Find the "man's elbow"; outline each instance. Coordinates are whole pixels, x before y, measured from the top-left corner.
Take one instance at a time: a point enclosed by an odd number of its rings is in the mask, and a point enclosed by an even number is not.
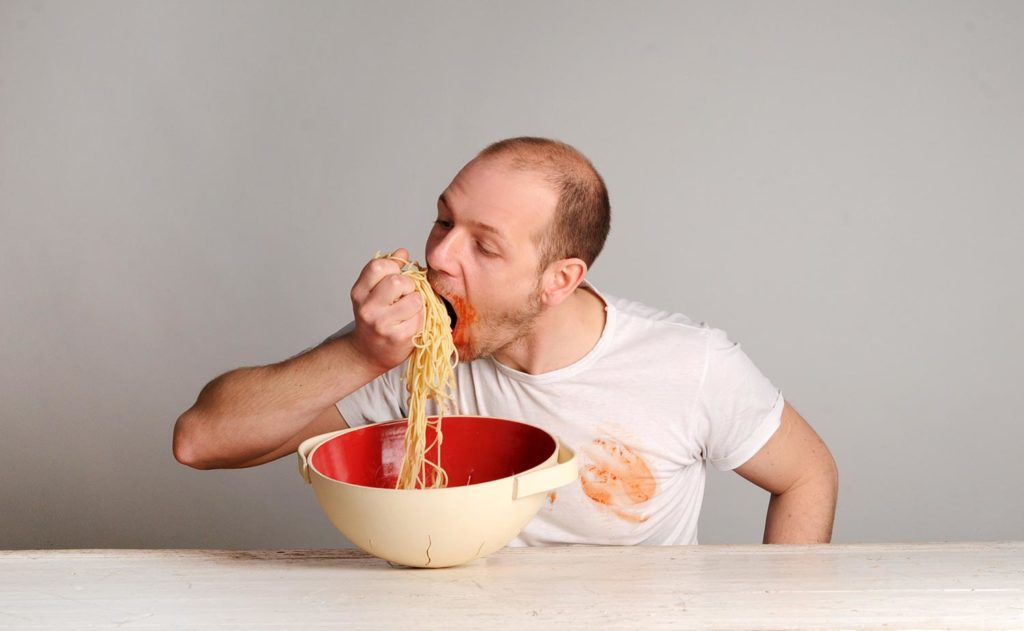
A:
[[[821,476],[824,481],[824,498],[823,503],[825,504],[827,516],[827,525],[823,530],[819,543],[830,543],[832,539],[836,512],[838,502],[839,484],[839,471],[837,463],[831,453],[828,453]]]
[[[802,489],[800,492],[812,493],[822,499],[818,500],[827,503],[830,499],[834,509],[839,487],[839,472],[837,463],[831,453],[826,449],[824,454],[820,454],[808,465],[800,479],[794,484],[790,490]]]
[[[173,434],[172,447],[173,456],[179,463],[196,469],[205,470],[214,468],[213,464],[203,458],[201,451],[201,443],[195,435],[194,426],[197,420],[195,408],[191,408],[180,416],[176,421]]]
[[[839,485],[839,471],[838,466],[831,452],[828,452],[825,464],[824,463],[822,475],[831,487],[833,499],[838,495]]]
[[[831,506],[831,510],[835,512],[839,487],[839,471],[837,463],[831,453],[826,450],[824,454],[820,454],[807,464],[802,475],[788,488],[780,494],[801,495],[812,499],[821,506]]]

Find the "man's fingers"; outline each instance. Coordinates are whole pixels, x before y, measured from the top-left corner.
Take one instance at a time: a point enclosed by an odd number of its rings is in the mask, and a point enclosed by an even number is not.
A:
[[[422,297],[419,293],[414,291],[413,293],[405,295],[392,305],[391,314],[396,322],[404,323],[411,319],[415,319],[420,322],[419,316],[423,313],[423,302]],[[416,331],[422,326],[416,326]]]
[[[410,317],[395,325],[392,334],[395,338],[404,341],[410,341],[422,328],[422,324],[423,312],[421,308],[417,308]]]
[[[415,317],[422,309],[423,303],[414,281],[409,277],[398,274],[391,274],[381,279],[362,302],[356,305],[356,315],[359,320],[369,323],[381,334],[388,334],[397,325]]]
[[[384,277],[401,273],[401,264],[393,260],[382,258],[372,260],[365,266],[352,288],[351,297],[353,303],[358,304],[364,302],[369,294]]]
[[[399,274],[392,274],[382,278],[371,291],[363,303],[375,307],[389,307],[405,296],[411,294],[416,294],[415,281],[409,277]]]
[[[415,334],[419,332],[422,327],[423,312],[421,299],[418,292],[405,296],[396,303],[370,315],[371,329],[376,335],[395,344],[407,344]]]
[[[392,253],[393,257],[408,261],[410,260],[410,255],[408,251],[404,248],[399,248]]]
[[[360,352],[374,365],[388,369],[398,365],[407,357],[413,348],[413,338],[422,327],[424,315],[423,300],[416,288],[416,281],[401,272],[410,254],[406,249],[398,249],[386,257],[372,260],[366,264],[351,291],[351,296],[356,319],[355,341]]]

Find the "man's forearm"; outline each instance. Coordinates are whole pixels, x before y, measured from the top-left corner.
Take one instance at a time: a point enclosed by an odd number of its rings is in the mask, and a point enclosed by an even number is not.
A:
[[[236,370],[214,379],[201,392],[195,404],[178,419],[174,433],[174,451],[179,460],[197,467],[233,466],[269,453],[286,442],[329,406],[376,377],[376,372],[365,365],[346,338],[339,338],[279,364]]]
[[[763,543],[827,543],[831,541],[838,488],[838,480],[834,469],[793,487],[784,493],[772,495],[768,506]]]

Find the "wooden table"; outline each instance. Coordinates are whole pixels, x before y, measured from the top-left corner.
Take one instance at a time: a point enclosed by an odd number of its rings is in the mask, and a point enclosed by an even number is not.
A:
[[[508,549],[461,567],[431,570],[397,568],[357,551],[98,550],[0,551],[0,629],[135,628],[197,629],[310,628],[448,629],[545,628],[561,625],[594,630],[608,628],[738,629],[909,628],[1024,629],[1024,542],[1012,543],[791,546],[593,547]]]

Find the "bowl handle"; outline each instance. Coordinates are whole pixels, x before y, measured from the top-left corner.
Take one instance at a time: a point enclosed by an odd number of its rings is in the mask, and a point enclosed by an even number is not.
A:
[[[299,471],[300,475],[307,484],[311,484],[308,458],[310,453],[315,447],[324,442],[351,429],[341,430],[322,434],[311,437],[303,441],[297,449]]]
[[[530,471],[514,477],[513,499],[517,499],[531,495],[552,490],[575,481],[578,477],[577,461],[575,452],[559,440],[557,464],[541,469]]]

